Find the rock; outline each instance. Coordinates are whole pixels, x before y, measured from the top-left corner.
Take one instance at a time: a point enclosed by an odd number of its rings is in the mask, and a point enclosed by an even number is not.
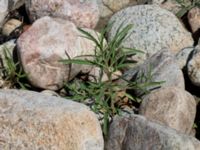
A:
[[[161,49],[166,48],[170,49],[173,53],[177,53],[179,51],[183,48],[193,45],[193,40],[190,33],[186,30],[175,15],[167,10],[163,9],[156,5],[138,5],[126,8],[118,12],[111,18],[110,23],[114,22],[112,27],[109,33],[108,32],[108,36],[109,42],[113,38],[116,33],[118,28],[129,24],[133,24],[133,28],[130,32],[129,37],[121,44],[126,47],[135,48],[144,51],[146,54],[138,55],[136,59],[140,62],[151,56]]]
[[[8,0],[0,0],[0,28],[1,28],[4,22],[5,18],[8,13]]]
[[[199,86],[200,86],[200,41],[199,43],[195,48],[191,55],[191,57],[189,61],[188,60],[187,69],[187,73],[190,79],[194,85]]]
[[[46,95],[51,96],[60,97],[59,94],[54,91],[48,90],[44,90],[42,91],[41,92],[41,93]]]
[[[8,0],[9,4],[9,10],[11,11],[15,10],[19,8],[23,5],[25,4],[25,0]]]
[[[185,48],[178,52],[175,57],[177,61],[179,68],[182,69],[186,67],[187,65],[188,60],[189,60],[194,49],[194,47],[188,47],[186,48]]]
[[[96,25],[98,21],[99,17],[99,13],[98,6],[96,0],[64,0],[66,1],[60,0],[50,0],[52,1],[46,0],[28,0],[25,2],[27,11],[28,11],[29,17],[32,22],[39,18],[46,16],[49,16],[61,18],[69,20],[76,24],[76,26],[81,27],[94,28]]]
[[[7,21],[4,25],[2,30],[2,34],[6,36],[8,36],[14,31],[21,26],[22,26],[22,22],[16,19],[11,19]]]
[[[166,87],[168,88],[163,88],[156,90],[145,96],[140,107],[140,114],[151,120],[156,122],[161,123],[177,130],[183,133],[189,134],[193,126],[194,121],[196,113],[196,103],[194,97],[189,93],[183,90],[176,87]]]
[[[29,91],[15,90],[0,90],[0,134],[1,140],[0,149],[4,150],[8,149],[33,150],[40,149],[47,150],[45,149],[70,150],[103,150],[103,139],[100,125],[94,113],[90,111],[87,107],[82,104],[61,98],[56,97],[52,96],[48,96],[34,92]]]
[[[177,132],[177,131],[166,126],[163,126],[159,124],[150,121],[145,118],[145,117],[137,115],[132,115],[128,117],[121,117],[115,118],[110,127],[108,139],[106,145],[106,150],[160,150],[199,150],[200,148],[200,142],[196,139],[193,137],[182,134]]]
[[[193,33],[197,32],[200,28],[200,8],[196,7],[192,8],[188,13],[187,18],[188,16],[188,21],[192,30]]]
[[[163,49],[155,54],[144,62],[144,63],[125,72],[123,76],[126,80],[133,81],[137,82],[139,84],[147,82],[163,82],[163,83],[146,87],[145,89],[148,90],[152,90],[160,86],[163,87],[168,87],[173,86],[177,87],[181,89],[185,89],[185,86],[183,74],[181,70],[180,70],[174,57],[169,50]],[[140,89],[136,90],[136,94],[140,95],[144,94],[142,90]]]
[[[27,74],[27,76],[31,83],[36,87],[53,90],[57,90],[61,88],[66,81],[71,80],[75,76],[82,70],[89,71],[91,66],[77,65],[74,64],[70,65],[63,64],[60,60],[72,58],[82,55],[90,55],[94,54],[94,50],[95,46],[93,42],[81,36],[81,34],[73,23],[69,21],[58,19],[54,19],[47,16],[34,22],[34,24],[19,37],[17,41],[18,53],[23,66],[24,70]],[[98,35],[92,30],[87,29],[88,32],[91,32],[91,34]]]
[[[97,30],[101,30],[103,27],[107,25],[108,21],[113,14],[122,9],[126,7],[135,5],[137,4],[137,0],[122,0],[124,1],[120,0],[97,0],[98,5],[99,7],[100,15],[100,19],[96,27]]]

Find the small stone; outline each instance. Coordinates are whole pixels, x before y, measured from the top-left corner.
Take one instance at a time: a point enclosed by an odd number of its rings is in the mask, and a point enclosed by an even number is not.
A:
[[[176,57],[175,55],[179,68],[182,69],[186,67],[189,60],[194,49],[194,47],[186,47],[188,48],[184,48],[176,54]]]
[[[196,113],[196,103],[193,96],[189,93],[181,89],[174,87],[168,87],[166,88],[161,88],[157,90],[155,90],[149,94],[145,96],[140,107],[140,114],[145,116],[146,118],[159,123],[166,125],[179,131],[183,133],[188,134],[191,132],[193,126]]]
[[[2,31],[3,35],[8,36],[14,31],[16,30],[14,29],[16,29],[22,25],[22,22],[16,19],[11,19],[7,21],[4,25]]]
[[[23,150],[54,150],[103,150],[104,144],[101,128],[95,114],[91,111],[85,105],[61,98],[52,96],[48,96],[40,93],[28,91],[18,90],[0,90],[0,142],[1,140],[0,149],[3,150],[9,149],[16,150],[18,149]]]
[[[187,72],[190,79],[194,85],[199,86],[200,86],[200,42],[195,48],[191,55],[191,57],[189,61],[188,60],[187,68]]]
[[[133,114],[125,117],[117,117],[115,118],[110,126],[109,133],[105,147],[105,150],[199,150],[200,148],[200,144],[199,140],[198,140],[193,137],[183,134],[180,133],[175,130],[157,123],[149,121],[149,120],[142,116]]]
[[[196,7],[192,8],[188,13],[187,18],[188,16],[188,21],[192,30],[193,33],[197,32],[200,28],[200,8]]]

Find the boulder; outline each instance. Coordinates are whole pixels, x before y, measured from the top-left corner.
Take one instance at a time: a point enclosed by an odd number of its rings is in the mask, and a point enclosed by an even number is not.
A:
[[[183,133],[188,134],[190,133],[193,126],[196,113],[196,103],[194,97],[189,93],[183,90],[176,87],[169,87],[167,88],[161,88],[150,93],[150,94],[146,95],[141,104],[140,109],[140,114],[153,121],[161,123],[177,130]]]
[[[188,13],[187,18],[188,16],[188,21],[192,30],[193,33],[198,32],[196,31],[200,30],[200,8],[196,7],[192,8]]]
[[[4,150],[8,149],[33,150],[39,149],[46,150],[54,149],[59,150],[103,150],[103,138],[101,128],[97,119],[94,113],[89,110],[89,108],[82,104],[61,98],[46,95],[34,92],[29,91],[15,90],[0,90],[0,145],[0,149]]]
[[[151,56],[160,50],[164,48],[170,49],[173,53],[177,53],[183,48],[193,46],[193,40],[191,34],[183,26],[177,17],[172,13],[164,9],[163,9],[156,5],[137,5],[135,6],[129,7],[118,12],[112,16],[109,22],[111,23],[114,22],[111,29],[108,33],[108,40],[112,40],[117,31],[119,27],[123,28],[124,26],[129,24],[133,24],[133,27],[129,34],[128,38],[123,41],[122,45],[126,47],[140,49],[146,54],[136,55],[135,60],[140,62]]]
[[[94,28],[96,25],[98,21],[99,17],[99,13],[98,6],[96,0],[50,0],[52,1],[46,0],[28,0],[25,2],[26,6],[26,7],[29,17],[32,22],[39,18],[46,16],[58,17],[63,19],[72,21],[76,26],[81,27]]]
[[[200,42],[195,48],[193,52],[191,53],[191,57],[188,62],[187,65],[187,73],[192,83],[197,86],[200,86]]]
[[[8,14],[8,0],[0,0],[0,29],[4,23],[6,15]]]
[[[163,82],[163,83],[155,85],[150,85],[143,89],[145,90],[152,90],[158,87],[168,87],[173,86],[177,87],[181,89],[185,89],[185,84],[183,74],[176,61],[174,56],[173,56],[169,50],[165,49],[163,49],[155,54],[144,62],[143,64],[139,65],[128,70],[123,74],[123,78],[127,80],[136,82],[139,84],[149,82]],[[143,90],[139,88],[140,89],[136,89],[136,94],[141,95],[145,94]]]
[[[161,150],[199,150],[200,148],[200,142],[196,139],[193,137],[182,134],[173,129],[170,128],[150,121],[144,117],[143,116],[135,115],[131,115],[128,117],[121,117],[115,118],[110,127],[108,139],[106,145],[106,150]]]
[[[192,53],[194,49],[194,47],[186,47],[188,48],[184,48],[176,54],[175,58],[177,62],[180,69],[184,69],[187,65],[187,64],[190,59]]]
[[[90,55],[94,54],[94,50],[95,46],[93,42],[81,36],[84,36],[78,31],[76,27],[72,22],[56,18],[52,18],[47,16],[36,20],[33,25],[27,30],[18,38],[17,43],[18,53],[23,67],[31,84],[39,88],[54,90],[58,90],[63,86],[66,81],[70,80],[80,72],[80,70],[90,70],[88,65],[84,67],[84,66],[74,64],[70,65],[63,64],[60,60],[72,58],[82,55]],[[85,29],[92,34],[97,35],[93,30]]]

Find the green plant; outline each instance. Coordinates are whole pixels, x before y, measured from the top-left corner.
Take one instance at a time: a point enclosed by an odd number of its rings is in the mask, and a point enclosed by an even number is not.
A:
[[[103,132],[105,136],[107,135],[109,120],[111,118],[116,114],[120,114],[121,110],[120,103],[123,100],[118,100],[118,93],[123,91],[123,97],[127,98],[131,101],[140,102],[139,97],[130,94],[125,91],[132,89],[143,89],[147,86],[158,84],[149,80],[142,83],[141,84],[136,81],[129,81],[125,80],[122,76],[118,76],[118,80],[122,80],[127,84],[122,84],[117,81],[112,79],[112,77],[116,71],[123,69],[131,64],[135,63],[135,61],[131,61],[126,59],[138,53],[143,53],[143,52],[135,49],[129,48],[122,46],[122,42],[127,38],[132,27],[132,25],[128,25],[123,28],[119,27],[116,32],[116,34],[111,41],[105,44],[104,39],[106,32],[110,29],[111,25],[109,25],[101,31],[101,35],[96,38],[88,32],[84,30],[79,28],[79,30],[84,36],[86,38],[94,42],[96,46],[94,50],[94,55],[84,56],[79,56],[73,59],[69,58],[65,60],[61,60],[62,63],[67,64],[72,64],[91,65],[95,67],[100,69],[99,78],[92,81],[88,80],[75,80],[70,83],[66,83],[66,91],[69,91],[68,98],[84,103],[89,101],[91,108],[94,112],[103,114],[104,118],[103,125]],[[107,75],[108,79],[107,81],[103,81],[103,74]]]
[[[195,7],[200,7],[200,0],[191,0],[191,3],[187,3],[186,0],[176,0],[179,5],[180,3],[181,9],[177,12],[176,16],[180,18],[185,15],[188,11]]]
[[[12,57],[12,55],[10,51],[5,47],[4,46],[3,52],[4,62],[5,64],[2,63],[3,67],[1,70],[2,70],[3,75],[3,79],[4,79],[6,84],[11,88],[19,88],[26,89],[31,86],[30,85],[23,81],[27,81],[26,80],[27,75],[24,73],[22,68],[19,63],[20,62],[15,63]]]

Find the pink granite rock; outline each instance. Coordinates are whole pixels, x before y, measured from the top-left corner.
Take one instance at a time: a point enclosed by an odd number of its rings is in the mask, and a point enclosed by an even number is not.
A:
[[[61,18],[69,20],[75,23],[78,27],[82,27],[93,28],[95,27],[98,21],[99,17],[99,11],[98,6],[96,0],[50,0],[52,1],[46,0],[27,0],[26,3],[26,8],[29,15],[30,20],[33,21],[44,16],[49,16]]]
[[[34,86],[45,89],[56,90],[62,87],[65,81],[72,79],[77,73],[84,69],[89,71],[88,66],[72,65],[66,65],[58,61],[60,60],[71,58],[82,55],[88,55],[94,53],[94,43],[91,41],[81,36],[81,34],[76,27],[72,22],[56,18],[52,18],[47,16],[37,20],[31,27],[20,36],[17,42],[18,52],[22,65],[30,81]],[[92,29],[87,29],[93,34],[95,33]]]

